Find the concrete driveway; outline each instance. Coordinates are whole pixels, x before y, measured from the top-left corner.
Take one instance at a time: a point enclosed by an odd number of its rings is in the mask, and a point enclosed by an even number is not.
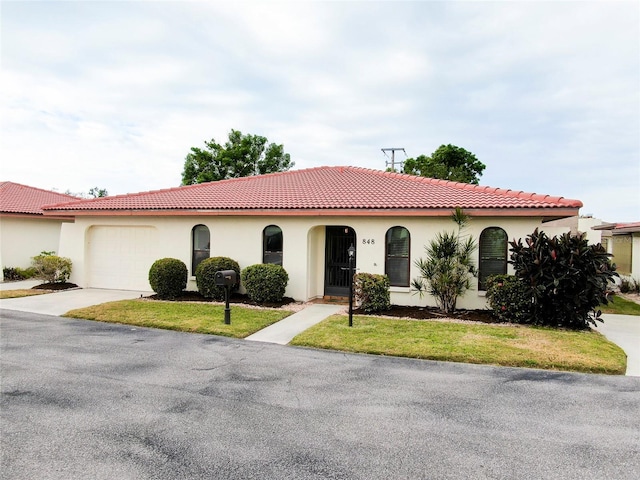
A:
[[[137,298],[150,295],[152,291],[112,290],[90,289],[77,289],[60,291],[48,294],[8,299],[0,299],[0,308],[28,312],[59,316],[73,309],[82,308],[113,301]],[[5,290],[9,289],[30,288],[21,282],[1,284],[4,286],[10,286],[10,288],[1,288]],[[36,285],[42,282],[35,282]]]
[[[321,351],[217,337],[78,320],[3,310],[0,316],[1,429],[0,477],[7,480],[30,478],[66,479],[177,479],[443,479],[575,479],[596,478],[636,479],[640,466],[638,435],[640,431],[640,379],[632,377],[576,374],[425,361]]]

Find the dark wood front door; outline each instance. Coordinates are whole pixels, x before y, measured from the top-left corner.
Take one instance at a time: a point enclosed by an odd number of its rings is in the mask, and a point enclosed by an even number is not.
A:
[[[344,226],[326,226],[326,233],[325,264],[325,295],[330,296],[348,296],[349,292],[349,265],[348,250],[351,245],[356,246],[356,237],[354,229]],[[353,265],[355,271],[355,257],[354,255]]]

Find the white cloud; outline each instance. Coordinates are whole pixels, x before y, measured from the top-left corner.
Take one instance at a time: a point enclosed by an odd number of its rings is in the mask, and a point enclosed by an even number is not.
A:
[[[116,194],[178,185],[184,159],[190,148],[212,138],[222,143],[232,128],[262,135],[285,146],[299,168],[321,165],[352,164],[384,169],[383,147],[404,147],[410,156],[432,153],[442,143],[453,143],[474,152],[487,166],[482,184],[583,199],[587,211],[610,221],[640,219],[640,110],[640,45],[639,6],[634,2],[27,2],[2,2],[2,18],[0,124],[2,131],[2,178],[42,187],[85,191],[96,185]]]

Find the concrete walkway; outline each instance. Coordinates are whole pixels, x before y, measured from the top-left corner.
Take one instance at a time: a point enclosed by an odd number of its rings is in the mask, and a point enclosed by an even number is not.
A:
[[[627,356],[627,366],[626,375],[631,376],[640,376],[640,316],[623,315],[603,314],[602,316],[604,323],[598,322],[598,327],[593,329],[600,332],[608,339],[623,349]]]
[[[328,317],[342,310],[345,306],[328,304],[312,304],[300,311],[247,337],[246,340],[273,343],[284,345],[289,343],[295,336]]]

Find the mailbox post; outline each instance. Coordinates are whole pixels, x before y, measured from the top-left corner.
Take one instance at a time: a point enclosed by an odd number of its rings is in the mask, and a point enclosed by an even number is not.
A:
[[[354,276],[353,263],[356,250],[353,244],[348,248],[349,270],[349,308],[348,312],[349,320],[349,327],[353,327],[353,286]]]
[[[229,302],[230,291],[231,287],[237,283],[237,273],[233,270],[222,270],[216,272],[214,277],[215,285],[224,287],[225,293],[225,306],[224,323],[228,325],[231,323],[231,318]]]

